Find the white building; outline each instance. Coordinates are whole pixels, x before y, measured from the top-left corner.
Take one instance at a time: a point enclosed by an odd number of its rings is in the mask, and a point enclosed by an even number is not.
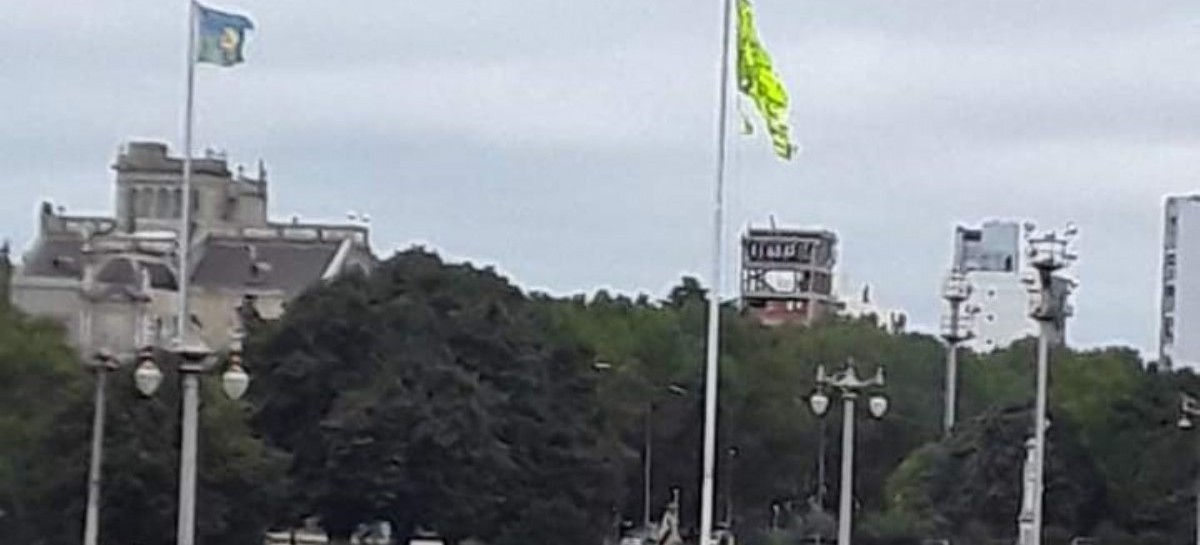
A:
[[[1025,268],[1021,258],[1021,225],[1012,221],[989,221],[976,228],[960,226],[956,228],[952,269],[965,274],[971,287],[970,295],[963,305],[963,311],[971,314],[973,337],[963,345],[978,352],[988,352],[1004,348],[1016,341],[1029,336],[1035,336],[1039,330],[1037,324],[1029,315],[1029,294],[1021,278]]]
[[[894,308],[881,304],[869,283],[858,284],[850,280],[845,274],[838,276],[835,287],[839,307],[838,315],[849,318],[860,319],[864,318],[871,319],[882,329],[895,334],[903,333],[906,329],[908,317],[906,312],[898,308]]]
[[[1165,207],[1165,224],[1163,244],[1163,276],[1161,300],[1160,343],[1160,361],[1168,367],[1200,369],[1200,195],[1168,197]]]

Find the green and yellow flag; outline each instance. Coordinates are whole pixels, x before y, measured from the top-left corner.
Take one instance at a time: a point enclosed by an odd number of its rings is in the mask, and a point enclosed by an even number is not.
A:
[[[789,100],[788,93],[778,74],[774,70],[770,56],[760,41],[754,19],[754,14],[749,0],[737,0],[738,18],[738,58],[737,73],[739,90],[753,102],[762,116],[776,153],[781,159],[790,160],[799,149],[792,141],[788,119]]]

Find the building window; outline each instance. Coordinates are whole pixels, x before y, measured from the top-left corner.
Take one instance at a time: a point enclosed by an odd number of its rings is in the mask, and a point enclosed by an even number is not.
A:
[[[132,188],[126,188],[124,192],[123,203],[124,220],[125,220],[128,229],[134,230],[136,215],[135,210],[137,195],[136,189]]]
[[[182,213],[182,191],[179,189],[174,189],[172,192],[171,217],[177,219],[181,217]]]
[[[156,208],[154,216],[158,218],[166,218],[170,217],[170,210],[171,206],[170,199],[170,193],[168,189],[164,188],[160,188],[156,191],[157,197]]]
[[[195,215],[199,213],[200,209],[200,194],[198,190],[192,189],[190,193],[191,209],[192,214]]]
[[[150,217],[152,214],[153,202],[154,197],[152,189],[147,188],[136,190],[137,199],[136,208],[136,216],[143,218]]]

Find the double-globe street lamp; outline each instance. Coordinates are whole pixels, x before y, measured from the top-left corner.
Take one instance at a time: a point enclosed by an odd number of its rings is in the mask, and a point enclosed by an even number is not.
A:
[[[183,427],[180,478],[180,512],[179,543],[190,543],[194,533],[196,466],[198,414],[198,375],[215,369],[220,359],[219,355],[200,342],[189,345],[173,345],[169,351],[175,354],[181,362],[179,369],[183,377]],[[105,348],[97,351],[89,365],[95,376],[94,408],[85,518],[84,545],[97,545],[99,538],[99,521],[101,501],[102,466],[106,417],[108,375],[122,366],[128,357],[116,356]],[[228,354],[229,365],[222,375],[222,389],[231,400],[239,400],[248,389],[250,378],[241,365],[241,335],[235,335],[235,340]],[[139,364],[133,374],[136,387],[144,396],[152,396],[163,382],[163,375],[154,361],[154,347],[147,345],[140,349],[135,357]]]
[[[843,416],[841,478],[838,524],[838,545],[851,545],[851,534],[855,434],[855,402],[862,395],[868,395],[868,409],[871,416],[880,420],[886,413],[889,406],[888,400],[882,393],[885,381],[882,367],[877,367],[875,375],[868,379],[859,378],[853,360],[848,360],[843,370],[831,375],[826,373],[823,365],[818,367],[816,380],[817,390],[809,399],[811,410],[819,417],[824,417],[831,407],[831,395],[839,395],[843,402]]]
[[[138,273],[140,286],[129,293],[135,300],[132,346],[141,346],[135,354],[115,354],[107,347],[98,348],[86,364],[95,374],[94,409],[84,526],[84,545],[97,545],[99,538],[103,452],[106,418],[108,375],[132,359],[140,362],[133,376],[138,390],[148,396],[156,391],[164,378],[154,362],[154,354],[161,338],[151,329],[148,308],[152,286],[149,271],[143,268]],[[183,376],[183,424],[181,455],[178,545],[192,545],[194,541],[196,466],[199,374],[214,369],[220,358],[203,343],[195,340],[188,342],[182,325],[187,312],[185,291],[180,292],[180,316],[175,343],[165,348],[181,361],[180,371]],[[125,260],[132,264],[147,256],[163,262],[178,246],[174,237],[167,239],[152,235],[138,235],[101,241],[85,232],[83,288],[88,300],[80,332],[92,348],[97,344],[94,303],[103,296],[102,286],[97,281],[97,273],[116,261]],[[230,364],[222,378],[223,390],[232,399],[241,399],[249,385],[249,377],[241,366],[241,328],[240,315],[229,357]]]
[[[168,350],[177,358],[182,388],[182,420],[179,499],[179,512],[177,545],[190,545],[194,544],[196,497],[198,437],[199,375],[217,370],[222,359],[221,354],[213,350],[200,340],[192,338],[185,341],[173,343]],[[235,401],[241,398],[248,389],[250,378],[242,366],[242,334],[238,331],[228,352],[228,366],[222,376],[222,387],[226,396]],[[146,397],[152,396],[161,384],[163,376],[155,362],[153,347],[144,347],[139,354],[139,364],[134,374],[136,388]]]

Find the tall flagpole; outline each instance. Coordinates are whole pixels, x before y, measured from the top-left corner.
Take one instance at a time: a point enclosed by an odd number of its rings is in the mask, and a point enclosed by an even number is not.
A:
[[[734,0],[723,0],[720,81],[718,116],[716,177],[713,213],[713,239],[712,272],[709,299],[706,365],[704,451],[702,481],[700,536],[700,545],[711,545],[713,536],[714,482],[716,451],[720,317],[720,294],[722,286],[722,268],[724,257],[724,187],[727,153],[727,135],[733,13]]]
[[[189,265],[190,235],[192,206],[191,193],[192,178],[193,120],[196,32],[196,3],[192,0],[188,0],[189,12],[189,25],[187,51],[186,95],[183,140],[182,204],[181,223],[179,230],[179,249],[178,308],[176,340],[181,343],[185,341],[185,330],[190,321],[188,307]]]
[[[178,319],[176,335],[177,347],[181,349],[187,341],[186,332],[190,323],[190,315],[188,309],[189,259],[192,202],[191,198],[194,83],[196,58],[197,6],[193,0],[188,0],[189,14],[189,23],[187,53],[187,84],[184,129],[184,155],[181,204],[181,225],[179,230]],[[181,367],[182,397],[179,503],[177,545],[193,545],[195,537],[199,387],[199,378],[197,374]]]

